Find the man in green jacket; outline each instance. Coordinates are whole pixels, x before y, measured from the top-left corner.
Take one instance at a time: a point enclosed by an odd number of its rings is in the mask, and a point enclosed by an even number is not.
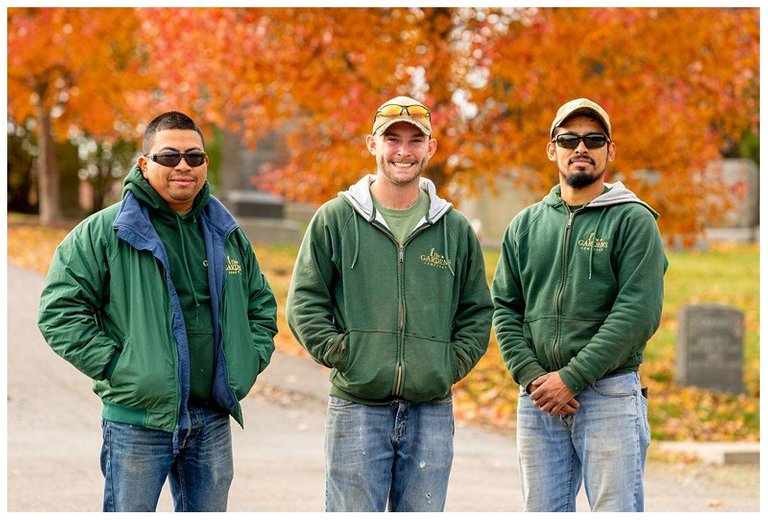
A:
[[[663,299],[663,277],[667,264],[656,220],[659,215],[620,183],[604,183],[607,165],[616,155],[608,113],[596,103],[582,97],[565,103],[558,111],[551,125],[547,156],[558,167],[560,181],[542,201],[523,210],[507,227],[493,284],[494,325],[503,360],[520,388],[517,430],[521,483],[526,511],[572,511],[583,478],[590,507],[596,511],[643,511],[643,474],[650,433],[647,418],[647,399],[641,388],[638,371],[646,344],[659,326]]]
[[[122,201],[85,219],[59,244],[47,276],[40,303],[39,328],[54,351],[94,380],[93,388],[103,401],[101,468],[105,478],[104,511],[154,511],[164,482],[168,477],[176,511],[225,511],[233,470],[229,415],[243,425],[240,403],[272,356],[276,331],[276,302],[248,240],[228,211],[210,192],[203,134],[191,118],[177,111],[158,115],[145,129],[142,154],[125,179]]]
[[[436,149],[428,107],[416,100],[402,95],[383,103],[376,112],[371,136],[367,136],[367,149],[376,159],[378,174],[368,175],[319,209],[310,223],[297,258],[287,301],[287,320],[296,338],[317,362],[332,369],[326,436],[326,511],[441,511],[444,507],[453,453],[452,385],[467,375],[487,349],[493,308],[487,284],[481,248],[468,220],[437,194],[433,183],[421,176]]]

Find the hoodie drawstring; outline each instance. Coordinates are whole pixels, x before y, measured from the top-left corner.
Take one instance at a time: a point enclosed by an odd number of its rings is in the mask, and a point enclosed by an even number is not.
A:
[[[352,264],[351,265],[350,270],[353,270],[356,264],[359,254],[359,232],[358,215],[354,213],[353,218],[354,222],[355,238],[355,246]]]
[[[593,233],[593,243],[590,248],[589,265],[589,278],[591,281],[592,277],[593,257],[596,245],[595,243],[598,237],[597,233],[600,227],[601,222],[605,213],[607,209],[606,207],[602,208],[596,224],[595,229]]]
[[[454,277],[456,276],[452,266],[452,264],[455,258],[453,260],[448,258],[448,251],[449,253],[448,244],[448,233],[447,222],[446,224],[447,219],[444,217],[442,220],[443,228],[444,248],[444,252],[447,262],[449,270]]]

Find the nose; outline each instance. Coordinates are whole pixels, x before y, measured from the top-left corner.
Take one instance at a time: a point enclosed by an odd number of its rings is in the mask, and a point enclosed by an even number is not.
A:
[[[192,167],[187,164],[185,156],[182,156],[181,161],[176,165],[175,169],[177,170],[188,171],[192,170]]]
[[[580,139],[578,145],[575,150],[578,151],[582,153],[587,153],[588,149],[585,144],[584,139]]]
[[[406,142],[402,142],[404,143],[400,143],[397,147],[396,153],[398,156],[405,157],[410,155],[410,147],[408,143]]]

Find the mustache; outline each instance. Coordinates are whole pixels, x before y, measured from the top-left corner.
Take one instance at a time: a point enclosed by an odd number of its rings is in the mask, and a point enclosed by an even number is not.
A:
[[[595,165],[594,161],[589,155],[585,154],[579,154],[569,159],[569,164],[572,164],[574,161],[579,160],[585,160],[589,161],[592,165]]]

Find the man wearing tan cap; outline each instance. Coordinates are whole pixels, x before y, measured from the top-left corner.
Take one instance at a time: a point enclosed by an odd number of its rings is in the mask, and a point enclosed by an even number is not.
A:
[[[421,176],[436,149],[429,109],[418,100],[401,96],[385,102],[375,113],[372,133],[366,137],[367,149],[376,160],[377,173],[366,176],[320,208],[311,221],[297,257],[287,301],[287,320],[295,337],[317,362],[332,369],[326,436],[326,511],[443,511],[453,455],[452,385],[467,375],[487,349],[493,308],[486,280],[481,248],[469,221],[436,193],[435,184]]]
[[[592,511],[643,511],[643,474],[650,433],[647,418],[647,394],[641,387],[638,371],[647,342],[659,326],[663,297],[663,277],[667,264],[656,220],[659,215],[620,182],[604,183],[608,165],[616,155],[609,115],[597,103],[584,98],[568,101],[559,109],[551,125],[547,156],[558,168],[559,182],[542,201],[529,207],[515,217],[506,230],[493,284],[494,326],[503,359],[519,388],[517,438],[522,492],[526,511],[574,511],[576,496],[583,480]]]

